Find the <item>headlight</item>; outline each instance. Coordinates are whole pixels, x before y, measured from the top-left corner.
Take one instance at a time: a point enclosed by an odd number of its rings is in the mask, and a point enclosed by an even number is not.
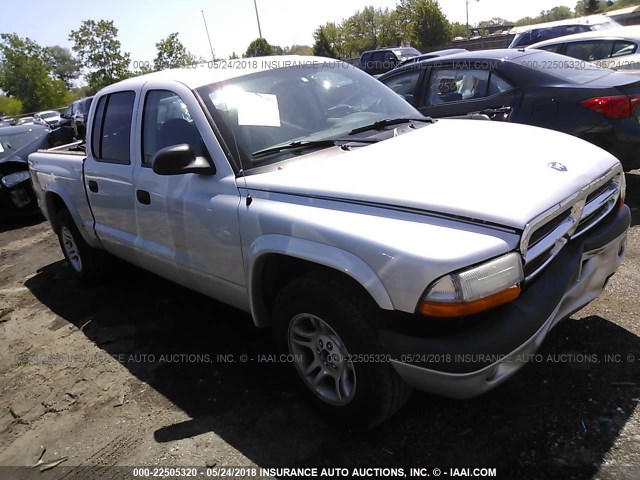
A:
[[[517,298],[521,291],[519,285],[524,279],[521,257],[518,253],[510,253],[475,267],[447,275],[434,282],[427,290],[418,307],[419,312],[427,316],[444,317],[456,317],[474,314],[504,304]]]
[[[29,179],[29,172],[21,171],[4,176],[1,180],[2,184],[7,188],[11,188],[20,183],[28,179]]]

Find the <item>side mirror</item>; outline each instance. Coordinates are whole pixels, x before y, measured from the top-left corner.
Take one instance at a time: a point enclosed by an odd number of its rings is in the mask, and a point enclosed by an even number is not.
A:
[[[154,156],[152,160],[152,168],[155,173],[159,175],[179,175],[189,173],[194,173],[202,175],[214,175],[216,171],[206,158],[201,156],[196,157],[189,144],[177,144],[159,150]]]

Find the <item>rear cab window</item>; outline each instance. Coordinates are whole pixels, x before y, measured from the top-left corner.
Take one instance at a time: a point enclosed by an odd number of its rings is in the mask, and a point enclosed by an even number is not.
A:
[[[135,99],[135,94],[132,90],[104,95],[99,100],[94,119],[92,137],[92,153],[95,159],[100,162],[130,165],[130,142],[133,110]]]

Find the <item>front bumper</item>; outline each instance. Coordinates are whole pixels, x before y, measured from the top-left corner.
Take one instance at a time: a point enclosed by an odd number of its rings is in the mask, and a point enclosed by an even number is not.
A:
[[[509,304],[479,315],[458,320],[452,330],[421,335],[413,329],[406,329],[395,322],[388,322],[378,331],[384,350],[391,354],[393,367],[406,383],[418,389],[454,398],[470,398],[481,394],[499,385],[525,365],[529,357],[536,352],[553,326],[593,300],[603,291],[609,278],[614,274],[622,261],[626,244],[626,236],[631,217],[629,208],[625,205],[608,217],[598,228],[566,245],[563,250],[532,283],[525,288],[519,298]],[[412,317],[412,321],[429,322],[429,319]]]

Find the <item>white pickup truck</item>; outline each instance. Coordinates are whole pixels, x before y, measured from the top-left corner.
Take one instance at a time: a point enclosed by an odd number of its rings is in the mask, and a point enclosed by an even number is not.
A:
[[[524,365],[554,325],[598,296],[621,263],[631,214],[624,203],[625,183],[620,163],[607,152],[579,139],[539,128],[474,120],[438,120],[426,119],[392,91],[363,72],[341,62],[313,57],[273,57],[242,60],[223,69],[216,65],[154,73],[109,86],[96,94],[89,114],[87,142],[32,154],[29,158],[31,177],[43,212],[50,221],[73,273],[83,280],[96,280],[105,267],[104,255],[114,255],[171,280],[250,313],[258,327],[273,327],[278,345],[289,356],[296,381],[316,406],[339,421],[370,425],[381,422],[401,406],[412,387],[459,399],[478,395],[498,385]]]

